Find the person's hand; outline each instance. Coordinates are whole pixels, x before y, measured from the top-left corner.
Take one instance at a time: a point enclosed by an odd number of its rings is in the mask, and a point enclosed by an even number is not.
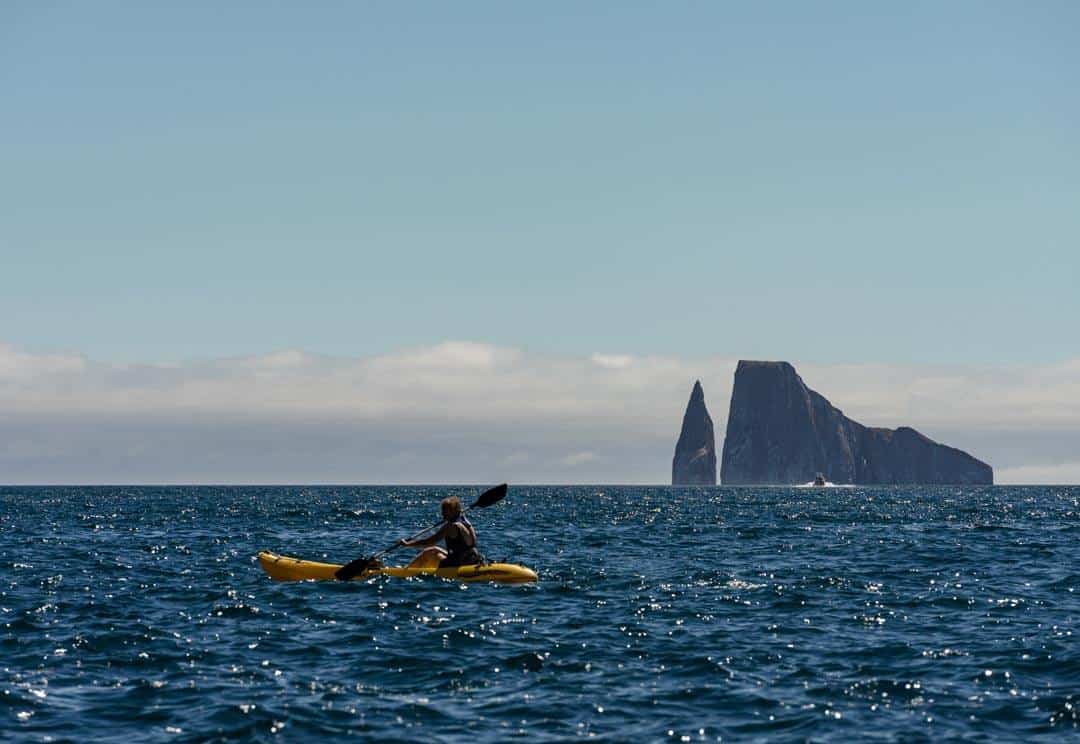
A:
[[[409,547],[410,545],[409,541],[405,538],[402,538],[398,540],[398,545],[402,547]]]

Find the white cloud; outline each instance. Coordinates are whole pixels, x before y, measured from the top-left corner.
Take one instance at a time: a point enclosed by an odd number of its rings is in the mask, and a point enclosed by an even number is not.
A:
[[[273,457],[274,479],[347,480],[363,482],[439,482],[497,471],[509,479],[552,482],[570,466],[576,479],[591,482],[665,482],[685,403],[695,379],[701,379],[718,436],[722,438],[736,359],[719,356],[695,358],[606,354],[548,356],[478,342],[450,341],[436,345],[368,357],[326,357],[292,349],[259,356],[172,364],[121,365],[89,360],[78,354],[34,354],[0,344],[0,418],[11,430],[0,438],[0,471],[6,480],[49,481],[66,472],[73,479],[127,480],[137,470],[145,480],[265,481]],[[805,381],[858,421],[875,426],[910,425],[996,465],[1001,480],[1035,478],[1080,449],[1080,360],[1028,367],[925,367],[890,365],[803,365],[792,359]],[[1066,465],[1052,479],[1080,480]],[[265,441],[261,448],[246,449],[252,441]]]
[[[584,451],[567,455],[559,460],[561,464],[569,466],[575,466],[596,461],[600,459],[594,452]]]
[[[632,356],[626,355],[612,355],[597,353],[593,353],[590,358],[594,364],[603,367],[613,369],[622,369],[630,366],[634,360]]]
[[[1027,465],[1002,469],[995,473],[995,482],[1002,484],[1035,485],[1042,484],[1056,485],[1073,484],[1080,484],[1080,462],[1073,462],[1051,465]]]
[[[518,466],[529,462],[531,459],[530,455],[526,452],[513,452],[501,458],[499,462],[500,466],[509,467]]]
[[[286,350],[275,352],[260,356],[244,358],[236,361],[239,366],[247,365],[252,369],[265,371],[294,368],[308,365],[314,362],[315,358],[298,350]]]
[[[457,370],[477,371],[494,369],[501,364],[510,364],[521,355],[516,350],[473,342],[449,341],[434,346],[383,355],[369,360],[372,365],[383,370],[402,370],[406,371],[435,370],[442,372]]]
[[[71,373],[77,373],[85,370],[86,362],[82,356],[71,354],[55,354],[37,355],[20,351],[12,346],[0,343],[0,382],[24,381]]]
[[[824,366],[814,365],[798,366],[804,380],[851,416],[873,425],[895,426],[897,422],[919,422],[923,425],[1007,426],[1073,426],[1080,424],[1080,363],[1076,360],[1044,366],[972,367],[932,367],[869,365]]]

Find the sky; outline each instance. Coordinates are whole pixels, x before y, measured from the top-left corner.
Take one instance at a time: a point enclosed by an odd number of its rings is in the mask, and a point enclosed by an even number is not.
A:
[[[228,3],[80,3],[15,1],[0,12],[0,482],[666,482],[685,399],[699,377],[720,433],[738,358],[785,359],[844,411],[871,425],[910,425],[992,463],[1001,482],[1080,482],[1080,292],[1080,6],[1072,2],[840,3]]]

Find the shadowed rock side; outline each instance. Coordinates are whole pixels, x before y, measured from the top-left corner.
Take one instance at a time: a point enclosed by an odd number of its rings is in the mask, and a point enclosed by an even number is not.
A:
[[[672,485],[716,485],[716,455],[713,423],[705,405],[703,390],[699,380],[694,386],[685,412],[681,431],[675,450],[672,467]]]
[[[960,450],[934,442],[908,426],[892,429],[866,427],[848,418],[821,395],[808,388],[788,362],[739,361],[736,372],[722,457],[721,478],[724,485],[757,484],[789,484],[810,482],[819,471],[831,482],[845,484],[993,484],[992,467]]]

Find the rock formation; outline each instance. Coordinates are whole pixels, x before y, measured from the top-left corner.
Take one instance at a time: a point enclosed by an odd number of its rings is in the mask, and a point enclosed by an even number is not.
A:
[[[703,391],[699,380],[694,385],[684,416],[681,431],[675,450],[672,466],[672,485],[716,485],[716,454],[713,423],[706,408]]]
[[[817,473],[823,473],[828,481],[843,484],[992,484],[994,475],[990,466],[960,450],[934,442],[908,426],[896,429],[868,428],[848,418],[821,395],[807,387],[788,362],[739,361],[736,372],[722,457],[721,478],[724,485],[755,484],[789,484],[810,482]]]

